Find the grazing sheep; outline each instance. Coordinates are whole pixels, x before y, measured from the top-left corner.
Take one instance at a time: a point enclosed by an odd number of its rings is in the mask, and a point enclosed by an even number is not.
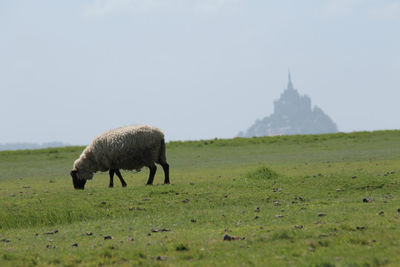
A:
[[[164,184],[169,184],[169,166],[166,160],[166,156],[164,135],[158,128],[145,125],[132,125],[111,130],[96,137],[84,150],[78,159],[74,162],[72,171],[70,173],[73,179],[73,184],[75,189],[84,189],[86,181],[92,179],[95,172],[100,171],[109,171],[110,181],[109,187],[113,187],[113,179],[114,173],[118,176],[124,188],[126,184],[119,170],[121,169],[128,170],[139,170],[146,165],[150,170],[150,174],[146,185],[152,185],[157,168],[155,163],[160,164],[163,168],[165,176]]]

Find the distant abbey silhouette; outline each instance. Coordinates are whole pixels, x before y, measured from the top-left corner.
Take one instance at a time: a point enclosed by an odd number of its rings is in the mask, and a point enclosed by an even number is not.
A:
[[[288,76],[288,85],[287,87],[278,100],[274,101],[274,113],[269,116],[255,122],[246,132],[240,132],[237,136],[244,137],[262,136],[273,135],[284,135],[307,134],[311,134],[334,133],[338,132],[337,126],[330,117],[323,112],[321,108],[314,106],[312,109],[310,96],[300,95],[298,91],[293,86],[289,71]]]

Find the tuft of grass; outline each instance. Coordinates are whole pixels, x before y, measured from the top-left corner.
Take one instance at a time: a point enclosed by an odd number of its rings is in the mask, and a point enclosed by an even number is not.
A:
[[[264,180],[267,179],[274,179],[279,177],[280,175],[275,171],[263,165],[259,167],[256,170],[248,172],[245,177],[253,180],[260,179]]]
[[[286,239],[288,240],[293,239],[293,236],[288,232],[290,231],[285,230],[282,230],[274,232],[271,238],[272,238],[272,240]]]
[[[187,245],[183,243],[180,243],[176,245],[176,251],[188,251],[189,249]]]

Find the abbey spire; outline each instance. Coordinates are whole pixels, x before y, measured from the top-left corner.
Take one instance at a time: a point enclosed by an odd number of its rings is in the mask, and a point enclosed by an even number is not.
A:
[[[292,90],[294,89],[293,86],[291,79],[290,68],[288,71],[288,84],[287,89]]]

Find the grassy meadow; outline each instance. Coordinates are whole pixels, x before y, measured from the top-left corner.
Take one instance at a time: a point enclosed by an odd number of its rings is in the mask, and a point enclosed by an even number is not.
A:
[[[121,171],[129,186],[122,188],[117,177],[114,178],[114,188],[108,188],[108,173],[96,173],[83,191],[74,190],[69,172],[73,163],[84,147],[74,147],[0,152],[0,266],[114,266],[142,265],[147,266],[383,266],[400,266],[400,130],[342,134],[224,139],[167,143],[167,156],[171,171],[171,185],[163,185],[164,173],[159,165],[153,186],[145,186],[148,175],[147,168],[138,173]]]

